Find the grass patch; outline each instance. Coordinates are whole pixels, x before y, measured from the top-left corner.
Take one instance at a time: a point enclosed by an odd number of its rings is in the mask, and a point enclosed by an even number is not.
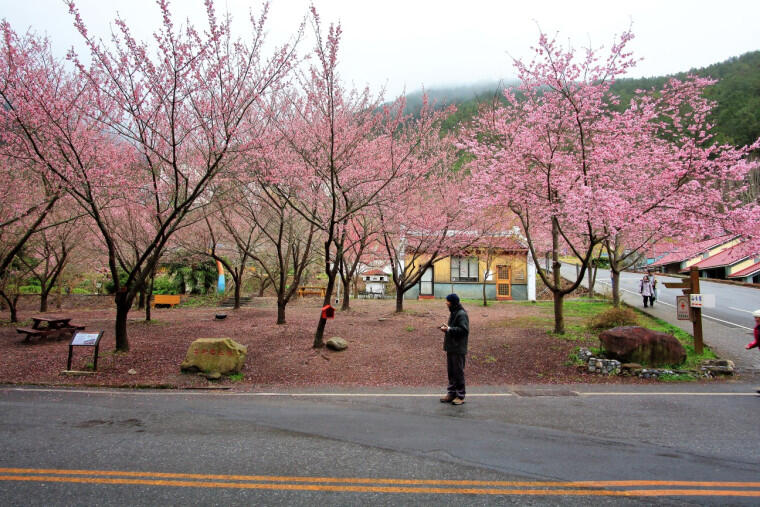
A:
[[[688,374],[674,374],[670,375],[666,374],[667,375],[661,375],[659,378],[660,381],[669,382],[693,382],[697,380],[696,376]]]
[[[408,332],[412,332],[416,329],[411,325],[407,325],[405,328],[406,331]]]
[[[620,326],[627,326],[636,325],[638,321],[637,315],[631,308],[625,307],[612,307],[592,317],[589,322],[590,328],[601,330],[609,329]]]
[[[544,327],[549,328],[553,327],[553,319],[551,316],[537,315],[527,315],[523,316],[515,317],[487,323],[487,327],[511,327],[534,328],[539,328]]]
[[[144,318],[140,320],[130,320],[127,322],[131,325],[144,326],[164,327],[171,325],[168,322],[157,319],[153,319],[153,317],[150,321],[146,321]]]
[[[244,380],[244,376],[242,372],[237,372],[239,373],[235,373],[228,375],[229,380],[233,381],[234,382],[239,382]]]
[[[217,306],[226,298],[225,295],[190,295],[180,301],[182,302],[176,306],[183,308],[214,307]]]

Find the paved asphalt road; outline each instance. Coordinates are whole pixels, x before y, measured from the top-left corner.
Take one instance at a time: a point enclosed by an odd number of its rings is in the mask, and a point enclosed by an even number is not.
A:
[[[741,372],[760,376],[760,351],[756,349],[748,351],[744,348],[752,339],[754,320],[751,314],[754,310],[760,308],[760,289],[700,280],[700,289],[703,294],[712,294],[716,296],[716,308],[703,308],[703,332],[704,342],[708,345],[721,357],[733,360]],[[669,289],[664,286],[664,282],[679,282],[683,279],[657,274],[659,296],[654,308],[643,309],[643,302],[638,289],[642,273],[624,272],[621,276],[622,300],[628,304],[638,308],[681,328],[691,334],[694,330],[690,321],[679,321],[676,317],[675,297],[682,294],[681,289]],[[609,271],[599,269],[595,290],[602,292],[610,292],[610,278]],[[576,267],[565,263],[562,267],[563,276],[568,279],[575,279]],[[587,278],[582,285],[587,286]]]
[[[739,381],[707,383],[628,385],[514,386],[470,388],[467,403],[460,408],[439,403],[434,390],[340,391],[289,393],[57,389],[0,386],[0,497],[3,505],[501,505],[757,505],[760,500],[760,454],[758,450],[760,404],[752,354],[742,350],[748,339],[747,316],[742,313],[714,314],[724,322],[705,320],[705,339],[722,357],[732,357],[745,370]],[[729,306],[747,311],[758,306],[754,294],[718,295],[718,304],[736,297]],[[678,324],[665,292],[650,313]],[[624,274],[623,289],[633,290],[640,275]],[[629,304],[641,306],[636,292],[623,294]]]
[[[756,505],[760,496],[760,455],[757,451],[759,400],[751,385],[740,383],[678,384],[679,385],[517,386],[474,390],[463,407],[440,404],[432,391],[309,393],[288,396],[257,393],[218,393],[175,391],[77,390],[0,387],[0,436],[4,444],[0,459],[0,497],[5,505],[470,505],[498,504],[541,505],[652,505]]]

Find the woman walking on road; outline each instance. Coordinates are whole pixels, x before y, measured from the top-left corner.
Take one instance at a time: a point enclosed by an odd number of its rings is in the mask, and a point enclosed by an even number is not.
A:
[[[640,294],[642,295],[643,299],[644,308],[647,308],[651,304],[652,308],[654,305],[654,286],[649,276],[645,274],[640,283]]]

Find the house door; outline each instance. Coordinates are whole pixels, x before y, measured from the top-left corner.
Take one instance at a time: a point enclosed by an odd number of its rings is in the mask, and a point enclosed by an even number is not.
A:
[[[419,293],[420,297],[434,297],[433,267],[431,266],[423,273],[420,282],[420,291]]]
[[[511,275],[512,273],[511,266],[505,265],[496,265],[496,300],[512,300],[511,291]]]

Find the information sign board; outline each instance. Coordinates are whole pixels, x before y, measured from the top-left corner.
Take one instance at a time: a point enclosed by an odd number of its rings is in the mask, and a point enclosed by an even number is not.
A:
[[[691,312],[689,302],[689,296],[682,295],[676,297],[677,320],[691,320]]]
[[[98,340],[103,333],[85,333],[77,332],[74,336],[70,344],[76,346],[92,346],[96,345]]]
[[[694,308],[714,308],[716,299],[714,294],[690,294],[690,306]]]
[[[101,331],[97,333],[92,333],[76,332],[69,344],[69,350],[67,364],[67,370],[71,369],[73,350],[74,346],[90,346],[94,347],[93,370],[97,371],[97,365],[99,342],[105,332]]]

